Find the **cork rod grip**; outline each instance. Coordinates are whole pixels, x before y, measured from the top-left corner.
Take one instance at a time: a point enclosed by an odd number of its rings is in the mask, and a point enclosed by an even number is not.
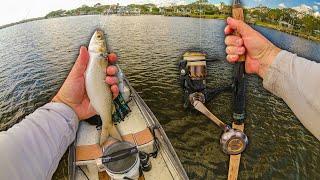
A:
[[[232,10],[232,14],[233,18],[239,20],[244,21],[244,15],[242,7],[238,5],[234,5]],[[241,55],[239,59],[240,63],[241,62],[245,61],[245,55]],[[235,32],[235,35],[239,36],[241,35],[237,32]]]

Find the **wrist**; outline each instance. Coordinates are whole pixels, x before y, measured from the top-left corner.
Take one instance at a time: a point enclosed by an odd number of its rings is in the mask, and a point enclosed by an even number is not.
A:
[[[264,58],[262,58],[260,62],[260,66],[257,74],[263,79],[264,79],[266,73],[271,65],[274,61],[276,57],[279,53],[281,50],[281,49],[277,47],[272,44],[267,48],[269,49],[266,54]]]
[[[71,106],[66,103],[57,95],[55,95],[51,101],[51,102],[62,103],[69,106],[70,108]]]
[[[52,102],[61,103],[67,105],[69,107],[77,114],[75,110],[71,104],[63,100],[63,98],[60,98],[58,94],[56,95],[55,95],[51,101]]]

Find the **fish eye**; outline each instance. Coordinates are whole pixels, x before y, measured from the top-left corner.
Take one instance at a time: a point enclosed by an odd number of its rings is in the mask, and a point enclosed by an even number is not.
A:
[[[100,39],[101,39],[101,35],[97,35],[97,38]]]

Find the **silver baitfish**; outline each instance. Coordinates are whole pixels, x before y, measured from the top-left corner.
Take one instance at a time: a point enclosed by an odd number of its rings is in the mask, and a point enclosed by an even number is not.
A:
[[[105,79],[106,75],[105,71],[108,64],[104,57],[107,53],[107,49],[106,40],[104,34],[104,32],[100,30],[96,30],[93,35],[91,39],[88,47],[90,59],[86,70],[85,79],[86,90],[91,104],[96,111],[100,115],[102,122],[102,127],[100,139],[100,145],[102,145],[108,138],[110,136],[119,140],[122,140],[119,132],[116,127],[113,123],[112,118],[113,105],[112,94],[110,88],[110,86],[105,83]]]

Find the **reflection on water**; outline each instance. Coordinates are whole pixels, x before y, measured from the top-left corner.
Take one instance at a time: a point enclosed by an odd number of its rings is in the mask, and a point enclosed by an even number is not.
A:
[[[319,42],[312,41],[295,36],[289,35],[285,34],[287,33],[277,31],[272,29],[262,28],[264,27],[255,26],[255,28],[269,39],[279,47],[295,53],[298,55],[317,62],[320,62],[320,57]]]
[[[228,157],[220,151],[219,142],[221,130],[200,114],[193,112],[186,112],[182,106],[182,94],[178,85],[177,63],[181,55],[185,50],[195,47],[204,49],[210,56],[220,60],[209,64],[209,86],[213,87],[230,83],[232,66],[225,62],[223,29],[225,25],[224,21],[174,17],[148,16],[130,17],[104,16],[82,16],[43,20],[18,25],[0,30],[0,123],[1,130],[15,122],[50,100],[61,85],[73,64],[78,52],[79,46],[88,44],[89,39],[94,29],[102,23],[112,50],[118,53],[120,60],[120,64],[130,81],[155,114],[165,129],[182,163],[191,179],[225,179],[228,171]],[[249,78],[246,132],[250,139],[250,144],[242,159],[239,175],[241,179],[269,179],[273,177],[280,179],[319,179],[320,153],[320,144],[300,123],[283,101],[264,90],[261,84],[261,80],[254,75]],[[319,44],[272,30],[255,27],[282,48],[286,49],[313,60],[320,60]],[[230,122],[232,110],[231,105],[231,95],[225,92],[208,105],[211,111],[223,120]],[[66,176],[66,166],[64,161],[55,175],[57,179]]]

